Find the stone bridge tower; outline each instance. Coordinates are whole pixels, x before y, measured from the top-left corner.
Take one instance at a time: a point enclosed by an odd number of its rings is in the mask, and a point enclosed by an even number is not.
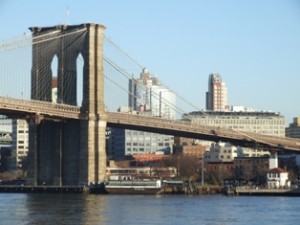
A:
[[[103,64],[103,36],[105,27],[97,24],[83,24],[75,26],[63,25],[51,27],[34,27],[30,28],[33,37],[32,58],[31,87],[31,96],[32,100],[52,101],[52,89],[51,84],[53,76],[57,74],[57,103],[62,104],[77,105],[76,101],[77,97],[77,68],[76,61],[80,53],[84,61],[83,74],[83,99],[81,105],[81,114],[83,119],[79,120],[66,120],[58,119],[47,120],[36,115],[28,118],[29,124],[29,143],[27,183],[33,185],[57,185],[61,186],[70,185],[87,185],[100,183],[104,181],[106,166],[105,135],[106,127],[106,117],[104,109],[104,87]],[[51,71],[51,63],[56,55],[58,63],[58,71]]]

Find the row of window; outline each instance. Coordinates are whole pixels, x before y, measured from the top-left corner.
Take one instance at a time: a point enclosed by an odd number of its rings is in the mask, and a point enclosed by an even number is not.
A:
[[[28,130],[18,130],[18,132],[19,134],[28,133]]]
[[[18,151],[18,155],[27,155],[28,154],[28,150],[26,151],[27,150],[23,151]]]
[[[166,147],[170,146],[170,143],[166,142],[168,143],[158,143],[152,142],[154,143],[146,142],[147,143],[140,142],[136,142],[130,143],[132,142],[127,142],[126,145],[129,146],[168,146]]]
[[[225,153],[233,153],[231,152],[236,153],[237,153],[237,150],[229,150],[231,149],[227,150],[226,149],[224,150],[215,148],[209,151],[211,152],[222,153],[220,152]]]
[[[231,155],[227,155],[225,158],[223,155],[215,155],[215,158],[218,159],[225,159],[223,158],[231,159]],[[210,159],[213,157],[210,155],[205,155],[205,158]]]
[[[151,152],[151,148],[145,148],[147,149],[143,148],[127,148],[127,150],[126,148],[127,152],[146,152],[144,151],[148,152]]]
[[[284,120],[269,120],[251,119],[214,119],[210,119],[194,118],[193,121],[202,124],[256,124],[277,125],[284,126]]]
[[[271,178],[279,178],[280,176],[280,174],[276,173],[270,173],[269,176]]]

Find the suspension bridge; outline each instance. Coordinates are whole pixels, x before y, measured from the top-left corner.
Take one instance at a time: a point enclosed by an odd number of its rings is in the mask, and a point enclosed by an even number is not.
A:
[[[127,112],[120,112],[119,107],[128,105],[129,99],[138,99],[128,87],[130,82],[144,68],[104,34],[105,27],[97,24],[82,24],[73,26],[63,25],[48,27],[31,27],[31,34],[26,34],[6,40],[0,41],[0,83],[0,114],[5,115],[10,118],[22,118],[27,120],[29,125],[28,184],[33,185],[39,185],[46,181],[49,185],[88,185],[103,182],[106,168],[105,135],[107,127],[114,127],[138,130],[213,141],[226,141],[243,146],[258,146],[271,150],[296,152],[300,151],[300,142],[296,139],[268,136],[259,134],[242,132],[230,129],[217,128],[193,123],[187,119],[182,119],[185,113],[195,110],[200,111],[176,92],[176,104],[157,96],[162,102],[175,112],[176,116],[171,118],[161,115]],[[53,93],[53,83],[56,79],[57,94]],[[142,85],[138,88],[146,88]]]

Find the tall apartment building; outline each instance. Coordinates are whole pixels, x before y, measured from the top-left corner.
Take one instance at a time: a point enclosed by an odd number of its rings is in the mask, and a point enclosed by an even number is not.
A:
[[[225,82],[222,81],[222,77],[217,73],[212,73],[209,75],[208,86],[208,92],[206,92],[206,108],[207,110],[218,111],[223,111],[228,110],[227,107],[227,88]]]
[[[131,79],[129,82],[129,107],[131,111],[136,111],[142,115],[156,116],[166,118],[171,118],[173,119],[177,116],[173,106],[175,105],[175,94],[174,92],[159,84],[158,78],[151,76],[147,69],[143,69],[139,79]],[[155,153],[153,152],[167,153],[173,151],[174,137],[169,135],[165,135],[133,130],[128,130],[112,128],[111,131],[110,140],[108,140],[108,151],[112,158],[119,159],[125,156],[136,154]],[[120,109],[125,109],[128,107],[120,107]]]
[[[224,128],[236,130],[238,132],[250,132],[268,135],[284,137],[285,135],[285,120],[283,115],[282,117],[279,113],[269,112],[217,112],[207,111],[203,113],[202,110],[183,115],[185,119],[192,121],[192,123],[211,126],[217,128]]]
[[[13,130],[12,134],[13,138],[12,144],[12,148],[16,153],[16,167],[18,168],[22,168],[22,163],[23,159],[27,157],[28,151],[29,141],[28,128],[28,124],[26,120],[20,119],[14,119],[12,124]]]
[[[288,125],[290,126],[285,129],[286,135],[286,137],[296,138],[300,138],[300,117],[297,117],[293,119],[293,123],[291,123]]]

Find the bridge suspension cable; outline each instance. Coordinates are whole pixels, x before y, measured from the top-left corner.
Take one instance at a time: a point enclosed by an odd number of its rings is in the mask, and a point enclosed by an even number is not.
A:
[[[36,70],[39,70],[39,76],[41,80],[46,79],[52,79],[58,76],[59,72],[63,74],[76,76],[76,70],[74,61],[74,57],[69,51],[72,47],[74,45],[84,40],[87,28],[80,28],[80,29],[69,31],[64,30],[60,33],[59,29],[41,34],[36,36],[29,36],[27,33],[21,36],[15,37],[4,41],[0,40],[0,83],[2,84],[0,88],[0,95],[29,99],[31,94],[31,89],[35,89],[35,85],[39,85],[39,89],[42,96],[50,95],[47,93],[49,89],[38,83],[32,81],[31,73]],[[64,93],[61,93],[61,98],[64,99],[68,92],[69,92],[76,88],[73,83],[67,83],[66,81],[64,88]],[[58,62],[55,69],[55,64],[53,59],[60,57],[65,63],[65,68],[59,68]],[[60,56],[55,54],[54,50],[60,47],[62,53]],[[56,40],[63,38],[64,41],[61,46],[58,46]],[[33,60],[39,60],[38,67],[36,67],[37,64],[33,63]],[[51,85],[51,80],[47,83]],[[80,52],[81,48],[77,50]],[[44,99],[48,101],[50,99]]]
[[[131,61],[140,69],[140,72],[144,67],[138,61],[134,59],[125,51],[114,42],[111,38],[104,35],[105,39],[110,43]],[[181,100],[186,104],[196,111],[200,111],[201,112],[205,115],[205,112],[197,107],[181,95],[177,92],[173,90],[169,87],[166,85],[159,79],[159,83],[166,88],[174,92],[175,93],[177,98]],[[182,115],[184,111],[183,109],[179,109],[178,105],[176,108],[180,110],[177,110],[182,112]],[[127,71],[126,74],[129,74]]]
[[[82,72],[84,63],[80,55],[72,56],[59,60],[64,60],[65,68],[59,68],[59,64],[55,69],[55,58],[62,57],[54,54],[49,58],[41,53],[41,48],[46,52],[50,52],[57,47],[61,47],[63,52],[67,57],[70,48],[78,43],[82,42],[85,37],[86,32],[86,28],[82,28],[74,31],[64,32],[60,33],[58,29],[41,35],[31,36],[27,34],[13,38],[4,42],[0,40],[0,53],[5,51],[1,65],[0,74],[10,74],[0,77],[0,83],[6,83],[7,87],[0,87],[0,95],[29,99],[31,94],[30,84],[34,90],[37,86],[42,93],[49,89],[40,85],[32,81],[30,73],[35,70],[49,70],[52,78],[57,77],[59,73],[69,76],[77,76],[76,73],[83,73],[76,69],[81,66]],[[119,106],[128,105],[128,96],[133,94],[128,89],[128,84],[130,79],[134,79],[135,75],[141,72],[144,67],[136,60],[123,50],[110,38],[104,35],[106,42],[104,48],[107,49],[107,45],[110,45],[110,50],[105,52],[104,60],[106,64],[105,73],[105,78],[115,85],[127,95],[121,98],[126,99],[126,103],[119,104]],[[166,99],[161,98],[157,93],[152,92],[152,97],[160,101],[181,116],[187,112],[187,108],[191,108],[195,110],[201,111],[195,106],[175,91],[165,85],[158,79],[160,85],[172,91],[176,96],[176,101],[181,101],[188,107],[179,107],[179,103],[175,105]],[[64,91],[60,96],[63,100],[67,94],[77,88],[75,83],[70,82],[65,84]],[[33,54],[42,59],[39,64],[39,68],[32,66]],[[64,37],[64,43],[60,46],[56,46],[55,40]],[[122,85],[120,81],[121,79],[112,73],[119,73],[126,79]],[[42,79],[49,79],[49,74],[41,72]],[[123,57],[120,61],[112,58],[119,54],[118,58]],[[74,59],[78,62],[77,68],[74,68]],[[7,90],[13,86],[17,86],[16,90]],[[143,85],[137,84],[140,89],[146,88]],[[19,49],[24,49],[20,52],[12,53]],[[124,66],[124,63],[130,64],[130,67]],[[17,89],[18,95],[10,93],[16,92]],[[19,66],[14,66],[17,61]],[[7,52],[9,53],[13,57],[9,57]],[[114,100],[120,100],[121,96],[117,96],[120,98]],[[41,95],[47,95],[45,92]],[[77,50],[79,55],[80,49]],[[115,55],[111,57],[114,53],[115,50]],[[81,96],[81,93],[76,94]],[[14,59],[9,61],[8,59]],[[81,84],[77,86],[83,86]],[[136,98],[139,96],[133,96]]]
[[[0,49],[1,51],[5,50],[5,51],[18,49],[37,44],[49,41],[68,36],[73,35],[80,32],[86,31],[86,28],[82,28],[75,31],[69,32],[55,36],[52,36],[59,33],[59,30],[52,31],[42,35],[31,37],[33,36],[28,36],[32,33],[24,33],[24,35],[15,37],[12,38],[4,41],[5,42],[0,41]]]
[[[123,69],[119,67],[119,66],[109,59],[105,57],[104,58],[105,62],[106,62],[127,78],[130,79],[131,79],[130,73],[129,75],[124,69]],[[181,110],[169,101],[166,99],[162,99],[162,103],[163,102],[169,106],[178,113],[182,114],[185,112]],[[123,89],[126,93],[134,97],[138,97],[129,91],[128,89],[124,88],[116,82],[111,79],[107,76],[104,77],[109,80],[119,87],[119,88]],[[159,99],[158,93],[152,93],[154,98],[156,98],[158,101]],[[138,84],[137,84],[140,88],[145,89],[146,89],[146,87],[142,85]]]

